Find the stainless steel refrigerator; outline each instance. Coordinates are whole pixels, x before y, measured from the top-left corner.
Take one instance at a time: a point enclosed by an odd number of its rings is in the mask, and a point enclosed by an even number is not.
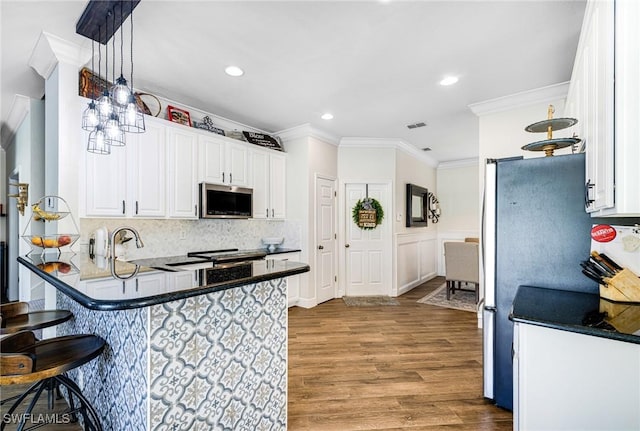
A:
[[[525,159],[519,158],[487,160],[485,175],[485,192],[483,210],[483,247],[484,281],[483,333],[484,395],[502,408],[513,410],[512,353],[513,323],[508,319],[515,293],[519,285],[528,285],[594,293],[598,292],[598,285],[582,274],[580,262],[588,258],[590,250],[590,232],[593,220],[585,211],[585,163],[584,154]]]

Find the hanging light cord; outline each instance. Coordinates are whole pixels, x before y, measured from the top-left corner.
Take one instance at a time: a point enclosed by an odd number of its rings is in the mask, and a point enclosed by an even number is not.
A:
[[[133,40],[133,2],[130,2],[130,29],[131,33],[130,42],[130,51],[131,71],[131,75],[130,80],[131,84],[131,94],[135,94],[134,84],[133,79]]]
[[[102,83],[100,77],[101,70],[102,56],[102,50],[100,46],[101,45],[98,46],[99,50],[99,59],[98,64],[99,64],[97,77],[100,85],[98,86],[101,87],[102,87]],[[99,36],[101,33],[101,26],[99,26],[99,32],[98,30]]]
[[[120,52],[121,68],[120,73],[121,71],[121,76],[123,76],[123,46],[123,32],[122,28],[123,22],[123,2],[120,2]]]
[[[112,14],[112,30],[114,33],[112,37],[113,41],[112,58],[113,56],[112,73],[113,84],[117,83],[116,82],[115,74],[116,68],[116,45],[115,24],[116,19],[115,16],[115,6],[114,9],[111,14]],[[114,102],[115,104],[115,99]]]
[[[93,38],[91,41],[92,48],[91,65],[91,73],[94,74],[95,72],[94,64],[95,52],[95,42]],[[92,81],[91,83],[91,87],[90,88],[92,89],[91,94],[91,99],[95,101],[95,92],[93,89],[93,83]],[[93,79],[95,78],[91,78],[91,82]]]

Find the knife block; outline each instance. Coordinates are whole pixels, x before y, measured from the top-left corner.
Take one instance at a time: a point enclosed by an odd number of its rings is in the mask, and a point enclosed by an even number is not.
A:
[[[605,321],[614,327],[618,332],[632,334],[640,330],[640,305],[615,303],[600,298],[599,309],[599,313],[606,313]]]
[[[607,285],[599,285],[600,297],[616,302],[640,303],[640,279],[630,270],[625,268],[609,279]]]

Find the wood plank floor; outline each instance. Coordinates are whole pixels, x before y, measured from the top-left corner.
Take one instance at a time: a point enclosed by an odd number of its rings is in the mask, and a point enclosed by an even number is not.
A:
[[[475,314],[421,304],[416,301],[440,285],[444,280],[438,277],[398,298],[400,306],[368,307],[347,307],[341,299],[333,300],[311,309],[294,307],[289,310],[289,381],[288,418],[290,431],[309,430],[327,431],[372,430],[512,430],[512,414],[494,406],[482,398],[481,335]],[[81,429],[77,424],[44,426],[41,430],[75,431]],[[23,387],[1,387],[2,399],[21,391]],[[47,413],[45,396],[34,412]],[[64,408],[64,401],[55,403],[58,411]],[[0,413],[6,412],[8,406],[1,406]],[[12,424],[6,430],[16,429]]]
[[[289,385],[288,416],[289,430],[347,431],[352,430],[512,430],[512,414],[489,403],[482,397],[482,330],[477,328],[477,315],[473,313],[420,304],[416,301],[445,282],[439,277],[399,297],[400,306],[347,307],[341,299],[332,300],[311,309],[294,307],[289,310]]]

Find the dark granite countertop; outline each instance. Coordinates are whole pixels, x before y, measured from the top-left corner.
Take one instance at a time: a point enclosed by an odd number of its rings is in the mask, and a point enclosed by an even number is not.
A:
[[[90,259],[88,255],[77,254],[47,255],[32,255],[19,257],[18,261],[63,293],[87,308],[102,311],[140,308],[195,296],[303,273],[309,271],[308,264],[286,260],[257,260],[246,262],[236,262],[215,265],[202,259],[194,259],[194,263],[200,263],[199,267],[170,267],[165,264],[173,262],[186,262],[186,256],[139,260],[136,263],[102,258]],[[278,249],[275,254],[290,252],[299,250]],[[151,264],[140,265],[146,261]]]
[[[520,286],[515,296],[510,319],[514,321],[556,329],[616,340],[640,344],[640,304],[617,303],[602,299],[596,294],[548,289],[530,286]]]

